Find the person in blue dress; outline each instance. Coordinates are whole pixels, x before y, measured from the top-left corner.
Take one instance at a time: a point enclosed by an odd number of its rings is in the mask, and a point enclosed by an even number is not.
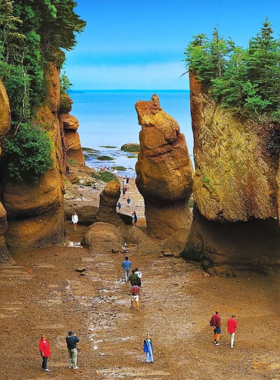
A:
[[[153,363],[153,346],[151,338],[149,334],[147,334],[147,338],[144,341],[143,345],[143,349],[146,354],[146,362],[149,363]]]

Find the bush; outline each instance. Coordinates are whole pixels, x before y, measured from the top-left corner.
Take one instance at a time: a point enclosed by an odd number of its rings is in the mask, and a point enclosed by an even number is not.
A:
[[[52,144],[50,139],[46,132],[42,131],[38,125],[31,125],[26,123],[21,125],[17,134],[13,137],[3,137],[3,147],[4,165],[7,169],[11,178],[20,181],[26,181],[24,182],[33,181],[39,179],[46,171],[52,167]]]
[[[72,109],[72,105],[73,101],[71,99],[68,94],[64,93],[61,93],[60,102],[60,106],[59,110],[60,114],[64,114],[69,113]]]

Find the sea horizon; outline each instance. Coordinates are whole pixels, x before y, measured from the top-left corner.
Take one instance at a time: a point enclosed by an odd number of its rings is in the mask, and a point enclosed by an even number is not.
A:
[[[191,122],[189,96],[189,90],[138,90],[134,89],[130,90],[106,90],[95,90],[70,90],[69,94],[73,101],[73,105],[71,114],[77,117],[79,124],[78,132],[80,137],[82,147],[94,149],[102,155],[113,157],[113,161],[103,162],[97,160],[98,153],[93,157],[86,156],[86,164],[95,168],[103,166],[111,167],[116,166],[125,166],[128,170],[124,174],[134,177],[133,173],[137,157],[132,158],[131,153],[128,158],[126,153],[120,151],[121,146],[127,143],[139,143],[139,134],[141,127],[138,123],[138,119],[135,107],[135,103],[140,100],[147,101],[156,93],[159,97],[162,109],[175,119],[180,126],[181,132],[185,135],[190,155],[192,155],[193,143],[193,139],[191,127]],[[108,148],[105,146],[114,146],[116,149]]]

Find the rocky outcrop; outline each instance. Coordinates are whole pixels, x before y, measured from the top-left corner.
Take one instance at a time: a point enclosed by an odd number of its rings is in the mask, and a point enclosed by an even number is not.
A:
[[[129,243],[138,245],[137,246],[137,252],[140,256],[149,255],[155,255],[160,253],[161,249],[159,245],[150,238],[142,231],[138,228],[134,228],[133,227],[129,228],[127,233],[126,240]]]
[[[59,115],[58,113],[60,100],[60,94],[59,69],[53,64],[49,64],[46,74],[48,86],[48,95],[46,104],[37,109],[36,116],[37,122],[42,128],[46,128],[53,144],[53,166],[37,183],[27,184],[19,183],[6,179],[3,191],[3,203],[8,216],[8,229],[5,235],[8,246],[25,248],[30,247],[40,247],[62,242],[64,235],[64,213],[63,198],[64,188],[62,176],[63,166],[63,155],[61,141],[61,135]]]
[[[0,139],[8,132],[11,126],[10,109],[8,97],[5,88],[0,78]],[[7,218],[6,211],[0,201],[0,264],[6,263],[10,259],[9,253],[6,246],[4,235],[8,227],[7,222]],[[0,147],[0,155],[2,153]],[[2,188],[2,182],[1,185]]]
[[[278,211],[279,155],[280,146],[279,141],[280,125],[276,123],[258,123],[250,119],[240,118],[232,112],[217,105],[204,91],[200,83],[194,76],[190,74],[192,124],[194,136],[194,150],[195,170],[193,190],[193,194],[195,205],[193,217],[193,224],[183,256],[188,259],[200,260],[205,268],[209,273],[227,276],[238,275],[247,271],[255,271],[268,273],[278,270],[280,262],[280,230],[277,226]]]
[[[65,143],[66,155],[68,159],[74,160],[83,165],[85,165],[85,161],[81,146],[79,135],[77,131],[79,125],[78,121],[76,117],[71,115],[68,113],[64,114],[61,116],[64,134],[66,141]]]
[[[242,119],[233,113],[218,106],[204,93],[201,85],[195,77],[190,75],[191,95],[191,110],[194,139],[194,149],[195,171],[193,190],[195,203],[201,214],[209,220],[234,222],[239,221],[247,221],[253,218],[264,219],[277,216],[277,183],[276,179],[278,168],[278,156],[275,145],[279,144],[280,125],[274,125],[270,123],[258,124],[250,119]]]
[[[138,101],[135,106],[138,114],[138,119],[139,123],[142,127],[140,134],[140,140],[141,148],[136,166],[137,177],[136,182],[137,186],[145,201],[145,211],[149,236],[165,239],[172,235],[175,232],[183,228],[188,229],[190,225],[192,216],[187,204],[192,191],[192,178],[193,172],[191,162],[186,144],[184,135],[180,133],[180,128],[177,122],[170,116],[161,109],[158,97],[154,94],[151,101]]]
[[[110,223],[111,224],[122,229],[122,233],[125,234],[125,225],[119,216],[116,210],[116,206],[119,199],[121,193],[120,188],[120,184],[115,181],[110,181],[106,186],[100,195],[99,209],[97,215],[97,221],[100,222]]]
[[[88,247],[90,252],[94,254],[98,254],[115,251],[121,251],[123,242],[123,239],[120,233],[118,228],[110,224],[106,223],[99,222],[92,225],[87,232],[84,239],[84,244]]]

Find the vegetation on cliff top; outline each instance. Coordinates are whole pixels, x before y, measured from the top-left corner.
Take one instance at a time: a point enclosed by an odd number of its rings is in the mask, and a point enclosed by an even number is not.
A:
[[[217,28],[214,27],[213,38],[209,39],[206,35],[202,34],[195,36],[193,41],[189,44],[185,52],[187,67],[198,79],[203,84],[204,88],[215,101],[224,107],[234,111],[241,115],[248,117],[252,117],[259,121],[280,121],[280,39],[274,37],[271,24],[267,18],[256,37],[251,38],[247,49],[238,46],[230,39],[225,39],[221,37]]]
[[[60,68],[65,60],[63,50],[71,50],[76,44],[76,33],[82,32],[85,24],[73,10],[77,4],[72,0],[24,0],[18,1],[0,0],[0,76],[6,88],[9,97],[11,110],[12,128],[9,143],[4,144],[4,154],[10,154],[12,145],[14,145],[12,150],[29,149],[28,143],[33,144],[34,133],[33,128],[21,127],[27,123],[30,127],[33,123],[33,117],[37,107],[45,103],[47,94],[46,69],[48,62],[53,62]],[[25,133],[20,139],[15,137],[21,128],[25,129]],[[38,156],[31,154],[30,159],[34,161],[34,165],[39,162]],[[23,166],[14,162],[13,166],[18,165],[18,171],[26,170]],[[65,86],[61,85],[63,90],[70,84],[63,77]],[[20,140],[26,138],[21,146],[17,145]],[[26,177],[18,173],[17,178]],[[44,127],[40,126],[39,131]]]

